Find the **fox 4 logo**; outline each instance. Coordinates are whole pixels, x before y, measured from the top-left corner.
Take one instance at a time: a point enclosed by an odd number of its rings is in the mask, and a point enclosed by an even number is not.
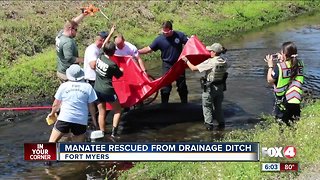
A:
[[[293,158],[295,157],[297,152],[295,147],[293,146],[286,146],[285,148],[281,147],[274,147],[268,148],[266,147],[262,147],[262,154],[263,156],[276,157],[280,157]]]

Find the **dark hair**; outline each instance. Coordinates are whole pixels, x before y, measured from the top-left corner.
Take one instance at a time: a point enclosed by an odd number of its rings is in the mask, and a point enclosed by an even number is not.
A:
[[[109,56],[113,56],[115,52],[116,48],[115,44],[112,42],[108,42],[110,43],[106,43],[103,48],[103,52],[107,55]]]
[[[221,47],[224,49],[222,51],[218,53],[216,52],[215,56],[216,54],[216,56],[220,56],[220,54],[224,54],[228,51],[227,50],[225,47]]]
[[[297,54],[297,49],[296,45],[292,42],[288,41],[290,42],[284,42],[282,45],[282,50],[283,54],[285,54],[287,59],[285,60],[290,60],[291,62],[291,74],[290,79],[294,79],[298,73],[299,70],[298,65],[298,59],[296,58]]]
[[[167,28],[171,30],[172,30],[172,21],[165,21],[164,23],[163,21],[162,28]]]

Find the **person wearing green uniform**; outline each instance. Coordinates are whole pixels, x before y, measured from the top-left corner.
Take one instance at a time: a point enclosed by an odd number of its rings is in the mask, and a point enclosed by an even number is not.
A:
[[[113,42],[109,42],[104,45],[103,50],[104,54],[99,57],[96,62],[96,78],[94,88],[96,92],[98,99],[98,108],[99,114],[98,119],[100,130],[105,131],[106,106],[106,103],[109,103],[114,111],[113,126],[111,136],[114,137],[117,135],[117,131],[120,120],[121,112],[121,107],[117,96],[112,83],[112,77],[120,78],[123,74],[123,69],[119,68],[113,61],[111,61],[109,57],[114,55],[116,48],[115,44]]]
[[[207,130],[213,130],[213,120],[214,116],[218,123],[218,128],[224,128],[225,126],[224,114],[223,113],[222,104],[224,97],[223,91],[225,90],[226,72],[229,66],[226,59],[220,56],[220,54],[224,54],[227,50],[219,43],[215,43],[210,46],[205,47],[210,53],[212,57],[205,61],[195,66],[185,57],[182,58],[186,63],[191,70],[194,71],[205,72],[205,76],[202,79],[203,92],[202,93],[202,104],[204,120],[204,124]]]
[[[66,76],[66,70],[73,64],[83,63],[83,58],[79,57],[78,48],[76,43],[74,39],[77,33],[77,29],[79,24],[86,15],[82,13],[78,16],[72,20],[68,20],[65,24],[63,30],[60,31],[56,37],[55,40],[57,59],[57,75],[60,81],[65,83],[68,79]]]
[[[267,55],[265,59],[268,65],[267,80],[269,84],[273,85],[275,97],[275,101],[274,112],[277,119],[281,119],[285,124],[289,126],[300,118],[300,106],[302,98],[302,92],[303,94],[302,86],[304,82],[304,66],[302,61],[297,58],[297,49],[296,45],[292,42],[284,42],[282,45],[281,52],[277,54],[277,58],[278,62],[274,65],[274,59],[271,55]]]

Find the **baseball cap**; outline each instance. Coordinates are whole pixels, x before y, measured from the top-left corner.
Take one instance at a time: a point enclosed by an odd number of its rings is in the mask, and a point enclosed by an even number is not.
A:
[[[206,46],[206,49],[209,51],[213,51],[217,53],[221,53],[222,52],[224,48],[223,47],[220,43],[215,43],[210,46]]]
[[[105,31],[102,31],[98,33],[99,36],[105,39],[106,38],[108,38],[106,37],[110,34],[109,33]]]

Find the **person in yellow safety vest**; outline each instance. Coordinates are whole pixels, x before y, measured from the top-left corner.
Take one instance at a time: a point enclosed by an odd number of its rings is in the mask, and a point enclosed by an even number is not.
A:
[[[302,86],[304,82],[304,66],[302,61],[297,58],[297,49],[296,45],[292,42],[283,42],[281,52],[276,54],[277,62],[274,67],[275,58],[273,58],[273,55],[267,55],[265,60],[268,64],[268,68],[267,79],[268,83],[274,85],[274,91],[276,100],[275,101],[274,111],[277,119],[280,119],[289,126],[292,123],[300,118],[300,105],[302,98],[302,92],[303,94]]]

